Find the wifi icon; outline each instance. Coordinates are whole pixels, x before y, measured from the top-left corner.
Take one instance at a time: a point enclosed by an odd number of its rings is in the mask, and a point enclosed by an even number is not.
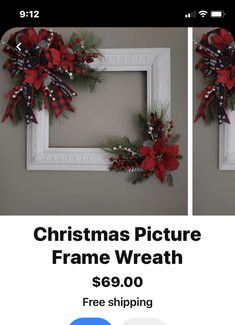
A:
[[[198,12],[201,17],[203,18],[209,13],[205,10],[202,10]]]

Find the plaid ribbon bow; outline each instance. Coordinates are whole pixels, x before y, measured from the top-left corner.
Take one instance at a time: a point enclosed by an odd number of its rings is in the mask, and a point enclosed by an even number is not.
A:
[[[198,96],[201,100],[194,122],[195,122],[202,117],[207,124],[208,122],[208,118],[206,114],[206,111],[212,102],[217,101],[217,112],[216,112],[219,124],[226,123],[230,123],[226,110],[228,106],[228,95],[230,91],[232,91],[235,86],[235,57],[234,52],[235,50],[233,37],[229,32],[224,29],[217,29],[205,34],[204,34],[195,51],[200,54],[203,58],[198,62],[197,66],[202,73],[204,78],[213,77],[213,83],[205,87]]]
[[[9,60],[4,65],[7,69],[11,77],[19,79],[18,84],[11,89],[6,95],[8,99],[8,104],[2,119],[2,123],[9,117],[14,124],[14,118],[13,111],[20,102],[23,103],[26,122],[28,124],[32,122],[37,123],[33,110],[35,106],[35,92],[42,96],[44,108],[48,108],[48,103],[52,108],[55,116],[57,117],[65,110],[73,111],[71,104],[72,98],[78,94],[65,84],[60,76],[64,71],[59,65],[60,61],[57,59],[58,64],[56,66],[56,54],[60,57],[59,49],[66,51],[66,47],[63,42],[62,38],[59,34],[43,29],[37,34],[33,28],[26,28],[10,36],[9,40],[4,48],[4,52],[10,56]],[[73,55],[68,53],[70,56],[70,65],[72,65]],[[16,46],[20,43],[20,47]]]

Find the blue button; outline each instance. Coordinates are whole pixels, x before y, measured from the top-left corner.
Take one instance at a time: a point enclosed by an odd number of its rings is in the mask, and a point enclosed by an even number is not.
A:
[[[80,318],[78,319],[73,321],[70,325],[112,325],[109,322],[104,319],[100,318]]]

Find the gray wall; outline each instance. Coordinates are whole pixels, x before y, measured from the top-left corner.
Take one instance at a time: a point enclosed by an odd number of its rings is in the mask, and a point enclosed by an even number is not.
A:
[[[219,156],[219,129],[217,123],[206,126],[203,121],[198,121],[194,126],[194,205],[194,214],[216,215],[235,214],[235,202],[234,198],[235,180],[235,171],[223,171],[219,170],[218,162]],[[199,92],[205,85],[200,71],[194,71],[194,113],[195,115],[198,107],[199,101],[196,97]],[[194,28],[194,40],[200,40],[202,34],[214,29],[212,28]],[[198,61],[199,56],[194,53],[194,64]]]
[[[27,171],[25,167],[26,145],[26,129],[23,124],[13,127],[8,123],[0,124],[0,214],[187,214],[187,154],[186,150],[187,128],[187,35],[186,29],[174,28],[95,28],[93,29],[102,39],[102,48],[162,47],[171,47],[172,101],[172,118],[174,119],[177,131],[181,133],[180,150],[184,157],[179,168],[174,174],[174,180],[175,184],[173,188],[161,184],[154,178],[143,184],[134,186],[126,181],[127,175],[108,172],[69,172]],[[145,75],[137,72],[132,74],[108,73],[105,82],[99,86],[94,94],[90,95],[80,91],[80,97],[75,105],[79,107],[75,116],[71,116],[70,120],[61,121],[53,124],[50,129],[50,141],[52,146],[74,145],[83,146],[91,146],[100,144],[105,140],[104,135],[113,134],[136,136],[136,130],[131,119],[134,111],[141,111],[146,95],[142,87],[145,81]],[[2,114],[6,105],[6,100],[2,97],[11,85],[6,71],[0,74],[1,81],[0,98]],[[65,40],[74,32],[74,28],[55,28],[54,30],[62,34]],[[5,59],[5,55],[0,53],[1,65]],[[116,89],[119,93],[117,97]]]

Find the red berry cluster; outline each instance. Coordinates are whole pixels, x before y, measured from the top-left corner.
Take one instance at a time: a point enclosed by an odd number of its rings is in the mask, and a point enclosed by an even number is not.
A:
[[[78,38],[75,39],[75,40],[69,43],[69,47],[72,48],[81,42],[82,41]]]
[[[166,135],[168,139],[169,137],[169,140],[172,136],[172,130],[174,127],[174,125],[172,121],[170,121],[168,123],[167,134]]]
[[[131,154],[129,155],[124,157],[123,155],[119,155],[118,157],[111,157],[110,160],[113,163],[111,167],[109,168],[112,170],[127,172],[129,171],[133,171],[133,169],[140,168],[141,163],[143,159],[141,158],[142,159],[137,158]],[[142,171],[141,174],[141,178],[146,178],[146,179],[153,175],[153,172],[151,171]]]
[[[132,170],[140,165],[140,161],[139,163],[134,156],[130,153],[130,154],[123,156],[124,155],[120,155],[117,157],[111,157],[110,160],[113,163],[111,167],[111,170],[115,170],[128,171]]]
[[[149,121],[149,125],[151,129],[151,132],[154,137],[155,138],[159,137],[163,135],[164,135],[164,123],[163,125],[162,120],[157,118],[157,114],[155,113],[151,113]]]
[[[87,62],[88,64],[94,61],[95,58],[97,58],[97,53],[88,54],[86,50],[84,49],[82,45],[81,45],[79,49],[74,50],[74,53],[77,58],[77,62],[80,63],[82,63]],[[82,43],[81,42],[81,41],[78,37],[77,39],[70,43],[69,42],[69,47],[72,48],[78,44]]]
[[[145,171],[142,173],[142,177],[144,178],[148,178],[153,175],[153,172],[151,171]]]
[[[97,54],[95,53],[91,55],[88,55],[86,51],[83,49],[84,50],[80,51],[81,56],[80,59],[83,64],[85,62],[90,63],[94,61],[94,57],[95,59],[97,56]]]
[[[85,65],[83,64],[85,63],[89,64],[93,62],[96,57],[97,59],[97,53],[94,53],[90,55],[89,56],[85,49],[78,49],[80,50],[76,50],[74,53],[76,57],[75,69],[74,70],[77,75],[85,75],[89,72]]]
[[[165,137],[170,139],[172,136],[172,130],[174,127],[174,125],[172,121],[169,121],[167,126],[167,130],[165,130],[165,128],[164,124],[162,120],[157,118],[157,114],[155,113],[151,113],[149,123],[149,127],[151,131],[151,132],[155,139],[162,136],[166,136]]]

